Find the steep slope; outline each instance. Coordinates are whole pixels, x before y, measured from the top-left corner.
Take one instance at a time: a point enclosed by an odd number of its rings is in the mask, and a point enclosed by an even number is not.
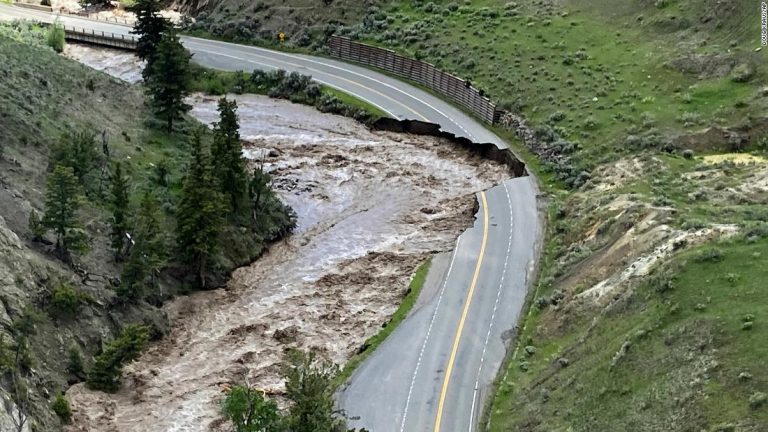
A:
[[[49,48],[0,37],[0,134],[0,272],[0,323],[5,344],[10,344],[13,327],[29,316],[28,310],[34,310],[40,319],[28,341],[31,357],[28,383],[30,403],[22,408],[31,416],[27,426],[37,430],[57,430],[58,421],[50,409],[50,400],[72,382],[81,379],[67,372],[68,352],[73,347],[82,353],[88,366],[92,355],[126,323],[143,322],[151,324],[159,334],[166,328],[165,318],[159,310],[147,304],[116,309],[110,306],[114,295],[109,288],[109,279],[119,273],[110,258],[105,236],[108,231],[104,210],[93,205],[86,205],[81,216],[91,240],[89,253],[79,259],[76,271],[56,258],[48,245],[33,242],[27,220],[33,209],[42,214],[49,150],[49,146],[65,132],[84,125],[95,125],[106,130],[112,149],[129,149],[129,139],[139,136],[144,109],[142,96],[138,90],[94,71],[59,57]],[[91,298],[73,318],[54,319],[46,313],[53,289],[61,283],[68,283]],[[6,370],[0,385],[6,397],[13,393],[12,383]],[[9,416],[2,415],[2,430],[10,430]]]

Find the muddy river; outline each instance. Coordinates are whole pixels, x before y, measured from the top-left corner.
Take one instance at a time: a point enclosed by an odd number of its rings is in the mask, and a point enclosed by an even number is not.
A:
[[[432,253],[450,250],[459,234],[472,223],[476,192],[491,187],[507,176],[503,166],[479,158],[435,138],[371,131],[350,119],[320,113],[308,107],[258,96],[237,96],[242,136],[247,142],[243,153],[253,164],[260,163],[273,175],[275,188],[298,215],[298,230],[290,237],[272,246],[267,254],[249,266],[237,270],[226,289],[198,293],[172,301],[166,307],[173,326],[168,337],[152,346],[138,361],[126,367],[125,384],[117,394],[108,395],[76,385],[67,393],[75,411],[73,431],[170,432],[215,430],[218,423],[218,404],[227,385],[245,381],[278,394],[283,388],[278,368],[286,348],[312,349],[340,365],[350,358],[367,338],[376,333],[396,309],[406,291],[413,271]],[[193,116],[207,124],[217,120],[216,98],[197,95],[190,99]]]

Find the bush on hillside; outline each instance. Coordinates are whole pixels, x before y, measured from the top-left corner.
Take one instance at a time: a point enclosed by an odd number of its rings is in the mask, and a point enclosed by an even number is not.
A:
[[[58,53],[63,52],[65,44],[65,33],[64,28],[59,24],[55,23],[48,27],[46,37],[46,41],[48,45],[52,48]]]
[[[144,349],[149,339],[149,329],[142,325],[133,324],[125,327],[118,338],[108,343],[100,355],[96,356],[94,365],[88,375],[87,384],[89,388],[112,393],[118,390],[122,382],[122,368],[125,363],[135,360]]]

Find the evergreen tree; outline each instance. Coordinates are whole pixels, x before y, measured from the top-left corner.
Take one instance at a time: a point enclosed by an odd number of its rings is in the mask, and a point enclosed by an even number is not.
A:
[[[239,131],[239,121],[237,113],[237,101],[229,101],[223,97],[217,105],[221,120],[214,125],[212,154],[214,178],[219,182],[221,192],[228,196],[231,210],[237,215],[245,209],[244,201],[246,197],[248,180],[246,173],[246,164],[242,154],[242,148]]]
[[[270,188],[271,176],[263,170],[264,169],[260,166],[255,168],[249,182],[249,197],[251,201],[253,221],[256,221],[263,202],[266,202],[272,192]]]
[[[132,33],[139,36],[139,40],[137,41],[136,54],[140,59],[147,61],[147,65],[144,71],[145,75],[150,70],[151,62],[156,49],[165,33],[172,27],[170,21],[160,15],[162,7],[160,0],[137,0],[135,4],[131,9],[136,15],[136,20]],[[148,76],[144,75],[145,81]]]
[[[96,148],[95,135],[86,129],[65,133],[59,141],[52,146],[50,158],[50,166],[54,167],[58,165],[72,168],[75,175],[82,185],[85,176],[98,165],[100,156]]]
[[[121,284],[117,290],[117,294],[122,298],[133,301],[143,298],[147,292],[147,286],[154,287],[158,275],[165,263],[167,258],[160,222],[159,207],[155,198],[147,191],[142,199],[137,217],[136,228],[133,238],[135,242],[128,261],[125,266],[121,275]]]
[[[82,197],[77,179],[71,167],[56,166],[48,178],[46,194],[46,209],[43,219],[44,225],[53,230],[56,235],[56,246],[59,251],[66,255],[72,250],[80,250],[85,246],[83,231],[78,229],[76,216]]]
[[[190,64],[191,54],[182,46],[172,28],[165,33],[157,46],[145,75],[147,90],[151,98],[151,103],[157,116],[167,122],[167,131],[172,132],[174,121],[180,119],[183,113],[187,112],[191,107],[183,101],[188,94],[191,83]]]
[[[224,198],[216,189],[212,187],[213,183],[209,154],[203,146],[199,130],[193,137],[191,153],[191,161],[184,181],[179,204],[177,210],[177,241],[180,251],[182,261],[194,271],[199,285],[205,288],[205,273],[218,250],[218,238],[223,228],[225,211]]]
[[[108,343],[100,354],[96,356],[94,364],[88,374],[87,382],[88,388],[109,392],[114,392],[118,390],[121,384],[122,368],[125,363],[135,360],[147,345],[149,338],[149,330],[144,325],[130,324],[123,329],[119,337]]]
[[[111,245],[115,252],[115,260],[118,261],[122,260],[124,250],[126,235],[129,228],[128,216],[129,208],[129,198],[128,194],[129,184],[129,179],[123,175],[122,168],[122,164],[118,162],[115,166],[114,172],[112,176],[111,201],[113,217],[111,223],[111,230],[110,235],[111,241]]]

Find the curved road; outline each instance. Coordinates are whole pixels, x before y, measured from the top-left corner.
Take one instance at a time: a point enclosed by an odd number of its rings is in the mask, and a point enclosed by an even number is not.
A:
[[[475,225],[461,235],[437,289],[420,299],[420,305],[358,370],[338,397],[339,403],[349,417],[351,426],[364,427],[373,432],[474,431],[490,387],[506,352],[504,336],[517,322],[533,271],[540,230],[537,207],[535,182],[529,176],[510,180],[477,196],[480,206]],[[194,55],[194,61],[205,66],[225,70],[282,69],[312,75],[315,80],[354,95],[375,105],[398,119],[418,119],[440,124],[444,130],[477,142],[493,143],[503,149],[503,141],[477,121],[435,96],[378,72],[334,60],[183,36],[181,41]],[[70,16],[60,16],[59,20],[67,26],[127,35],[131,27]],[[0,5],[0,19],[23,18],[51,22],[58,17],[50,13]]]

